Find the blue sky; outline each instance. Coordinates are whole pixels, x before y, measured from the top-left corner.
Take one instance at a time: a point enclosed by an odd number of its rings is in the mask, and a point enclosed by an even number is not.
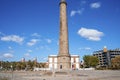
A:
[[[47,60],[48,55],[53,54],[53,55],[57,55],[59,50],[59,43],[58,45],[59,39],[59,4],[60,0],[0,0],[0,60],[19,61],[24,57],[27,59],[25,60],[37,58],[39,62],[42,62]],[[68,19],[69,39],[69,50],[70,54],[76,54],[80,56],[81,60],[84,55],[92,54],[93,52],[94,51],[103,49],[104,46],[107,46],[108,49],[111,49],[120,48],[120,37],[119,39],[120,29],[120,0],[66,0],[67,2],[67,15]]]

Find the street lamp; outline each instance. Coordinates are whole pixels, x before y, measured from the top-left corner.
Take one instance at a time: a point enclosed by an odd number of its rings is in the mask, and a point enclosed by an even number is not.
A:
[[[1,65],[0,69],[2,70],[3,66],[2,68],[2,59],[1,61]]]
[[[13,66],[11,65],[12,76],[12,80],[14,80],[13,77]]]
[[[2,72],[2,68],[3,68],[1,65],[0,69]]]

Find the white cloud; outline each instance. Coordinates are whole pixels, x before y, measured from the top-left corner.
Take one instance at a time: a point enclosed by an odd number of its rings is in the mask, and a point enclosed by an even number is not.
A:
[[[49,59],[46,57],[40,57],[39,59],[44,62],[45,60],[45,62]]]
[[[81,50],[91,50],[91,48],[90,47],[87,47],[83,48],[78,48]]]
[[[84,9],[83,7],[81,10],[72,10],[70,14],[71,17],[75,16],[77,14],[82,14],[82,13]]]
[[[47,43],[51,43],[53,41],[50,39],[46,39]]]
[[[39,37],[41,36],[37,33],[34,33],[30,36]]]
[[[37,49],[35,50],[39,50],[44,49],[44,46],[40,46],[35,48]]]
[[[12,49],[11,45],[10,47],[9,45],[8,49]]]
[[[86,38],[86,39],[94,41],[98,41],[102,39],[100,38],[104,35],[103,32],[101,32],[97,30],[93,29],[81,28],[78,32],[78,34],[82,37]]]
[[[81,4],[86,4],[86,1],[81,1]]]
[[[27,43],[28,46],[32,46],[36,44],[39,40],[37,39],[31,39],[30,42]]]
[[[0,34],[2,33],[1,31]]]
[[[33,50],[28,50],[29,53],[33,52],[31,51]]]
[[[99,2],[94,2],[96,3],[91,3],[90,6],[92,8],[96,8],[96,9],[101,7],[101,3]]]
[[[5,53],[4,55],[3,53],[3,57],[8,58],[13,58],[13,55],[10,53]]]
[[[74,16],[76,13],[77,12],[72,10],[70,16]]]
[[[27,53],[23,55],[26,57],[30,57],[30,55],[31,54]]]
[[[91,50],[91,48],[89,47],[85,47],[85,50]]]
[[[24,38],[17,35],[10,35],[2,37],[1,36],[1,40],[4,41],[10,41],[15,42],[21,44],[24,40]]]
[[[47,46],[44,46],[44,50],[45,49],[49,51],[51,50],[51,48]]]
[[[6,35],[4,33],[0,32],[0,36],[3,35],[1,36]]]
[[[46,61],[48,60],[48,57],[44,57],[43,60]]]

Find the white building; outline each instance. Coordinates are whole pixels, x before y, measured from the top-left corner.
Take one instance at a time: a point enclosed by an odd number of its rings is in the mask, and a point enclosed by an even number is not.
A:
[[[57,68],[57,64],[58,66],[57,61],[58,63],[57,55],[51,55],[49,56],[48,57],[48,61],[49,69],[52,70],[52,69],[56,70]],[[80,60],[79,62],[80,58],[78,55],[71,55],[71,69],[79,69],[80,65]]]
[[[21,62],[25,62],[25,58],[23,58],[22,57]]]

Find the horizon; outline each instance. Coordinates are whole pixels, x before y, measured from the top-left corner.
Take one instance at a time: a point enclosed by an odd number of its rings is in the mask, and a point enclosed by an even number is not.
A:
[[[0,12],[1,10],[0,17],[0,61],[20,61],[23,57],[27,60],[32,60],[37,57],[38,62],[46,62],[48,58],[49,55],[58,55],[59,49],[59,28],[60,24],[59,13],[60,9],[59,8],[59,4],[60,0],[47,0],[48,2],[44,0],[34,0],[36,1],[30,0],[0,0]],[[120,4],[119,6],[120,1],[119,0],[113,1],[115,0],[108,1],[110,0],[90,0],[66,0],[67,2],[67,16],[68,20],[69,48],[69,53],[72,55],[78,55],[80,56],[80,60],[81,62],[83,56],[86,55],[91,55],[95,51],[102,50],[104,46],[108,46],[107,47],[108,50],[113,49],[120,48],[119,42],[120,40],[119,36],[120,32],[120,21]]]

